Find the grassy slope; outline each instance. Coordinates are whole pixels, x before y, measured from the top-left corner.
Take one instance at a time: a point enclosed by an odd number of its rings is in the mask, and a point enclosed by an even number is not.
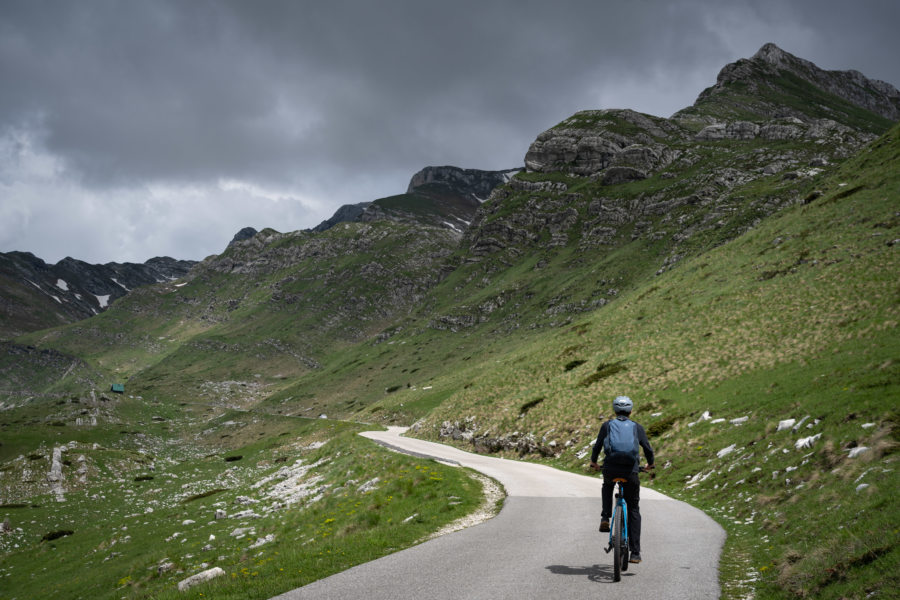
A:
[[[0,512],[17,529],[0,540],[4,557],[0,571],[0,598],[267,598],[415,543],[443,525],[472,511],[479,503],[480,485],[462,470],[389,452],[356,435],[359,425],[232,412],[204,421],[204,435],[190,444],[171,445],[171,432],[159,424],[142,428],[140,452],[133,450],[133,436],[80,432],[54,441],[79,440],[65,458],[75,463],[84,455],[89,466],[89,484],[79,484],[69,468],[64,503],[48,493],[19,498],[4,496]],[[264,507],[275,506],[266,496],[285,478],[276,476],[259,487],[253,484],[296,465],[313,466],[305,480],[311,496],[287,507],[265,512]],[[226,576],[182,594],[175,589],[177,582],[205,568],[203,562],[224,568]],[[23,460],[8,463],[4,475],[20,476],[23,468],[43,472],[49,469],[48,448]],[[42,536],[66,530],[72,534],[42,541]],[[237,512],[252,509],[262,516],[239,518]],[[182,414],[172,427],[184,427],[188,420]],[[216,520],[216,509],[224,510],[230,517]],[[377,475],[371,490],[360,489]],[[252,503],[238,503],[239,497],[250,497]],[[240,538],[233,532],[240,528],[248,529]],[[272,540],[251,548],[269,535]],[[224,457],[241,457],[228,463]],[[168,571],[158,568],[170,562]]]
[[[15,533],[3,537],[0,589],[17,597],[166,597],[180,580],[202,569],[203,562],[228,569],[227,577],[186,595],[261,599],[412,544],[444,524],[471,511],[481,498],[480,485],[460,470],[395,455],[355,436],[360,426],[235,410],[247,408],[290,376],[309,370],[306,358],[380,328],[428,285],[431,263],[421,258],[446,252],[446,231],[428,235],[407,226],[366,224],[341,227],[320,236],[272,235],[261,253],[231,249],[222,259],[258,271],[252,276],[207,268],[182,285],[167,284],[139,290],[97,318],[59,329],[33,333],[22,341],[40,346],[4,344],[0,364],[6,385],[2,418],[0,518],[9,518]],[[216,506],[237,513],[237,496],[261,497],[274,483],[255,490],[253,483],[298,459],[319,464],[305,479],[326,488],[323,498],[255,519],[211,521]],[[65,502],[57,503],[47,479],[54,447],[72,442],[76,445],[64,455]],[[254,534],[243,541],[229,534],[238,526],[255,526]],[[127,381],[125,396],[104,392],[110,381]],[[393,271],[394,288],[379,276],[378,264]],[[254,550],[248,545],[270,533],[276,540]],[[221,490],[210,499],[184,502],[193,494]],[[357,487],[377,476],[377,490],[362,493]],[[42,536],[67,529],[75,534],[43,542]],[[88,482],[78,482],[82,454],[88,469]],[[173,571],[157,573],[159,562],[173,562]],[[51,559],[56,567],[52,585],[45,573]],[[223,456],[242,455],[240,463],[224,463]],[[76,419],[93,419],[97,426],[76,425]],[[78,354],[85,363],[47,346]],[[321,449],[309,449],[309,443],[327,442]],[[340,489],[351,478],[358,484]]]
[[[718,228],[741,232],[758,219],[755,200],[778,195],[797,198],[799,203],[723,245],[713,230],[695,241],[690,255],[674,269],[657,277],[646,256],[666,256],[665,242],[636,241],[595,260],[565,248],[522,255],[506,271],[489,262],[458,268],[434,293],[431,309],[437,313],[515,290],[515,299],[531,298],[531,304],[510,301],[479,325],[450,334],[412,319],[388,341],[353,348],[272,402],[288,410],[314,403],[317,408],[407,423],[424,416],[421,434],[436,439],[441,421],[471,419],[480,435],[496,436],[517,431],[566,449],[552,464],[579,470],[585,465],[576,455],[590,443],[611,398],[625,392],[637,399],[640,420],[652,431],[663,467],[655,485],[710,511],[731,533],[722,576],[728,597],[739,597],[755,584],[761,597],[860,597],[868,592],[889,590],[898,582],[877,573],[897,571],[897,514],[889,493],[898,484],[892,467],[899,378],[897,259],[900,130],[896,129],[837,170],[799,183],[769,177],[734,191],[745,203]],[[603,280],[622,287],[611,304],[569,322],[542,312],[554,296],[590,297]],[[810,506],[853,506],[842,529]],[[810,417],[797,432],[774,432],[780,419]],[[511,316],[544,326],[525,332],[503,327]],[[822,434],[808,450],[793,447],[800,438]],[[873,449],[849,460],[852,445]],[[717,453],[733,444],[734,450],[720,459]],[[533,269],[540,260],[548,261],[545,269]],[[706,410],[713,419],[698,422]],[[747,416],[740,426],[729,421]]]
[[[898,514],[893,492],[899,486],[895,463],[897,400],[900,396],[900,351],[896,248],[900,178],[900,128],[896,127],[869,150],[817,183],[824,195],[808,204],[791,208],[734,241],[684,263],[562,331],[519,346],[448,399],[430,415],[424,433],[435,437],[440,421],[472,417],[481,432],[533,431],[536,437],[574,445],[553,463],[584,468],[576,453],[591,441],[611,397],[626,392],[637,400],[638,417],[655,435],[661,469],[656,485],[710,511],[731,533],[723,577],[731,597],[739,597],[755,579],[758,597],[862,597],[871,592],[887,594],[898,586]],[[774,432],[780,419],[810,417],[797,432]],[[620,363],[626,368],[606,378],[589,379],[599,366]],[[821,434],[810,448],[795,449],[798,438]],[[850,447],[870,447],[856,459],[848,458]],[[705,410],[725,422],[698,421]],[[747,416],[745,424],[731,425],[730,420]],[[734,444],[733,451],[719,458],[718,452]],[[584,363],[566,371],[574,359]]]
[[[382,410],[405,422],[417,419],[450,393],[456,392],[486,372],[485,358],[505,353],[577,318],[580,314],[604,303],[621,303],[620,295],[646,285],[655,285],[657,272],[670,256],[697,256],[746,231],[775,209],[808,196],[825,176],[784,180],[780,175],[760,178],[730,190],[708,183],[716,177],[707,171],[736,167],[756,168],[789,151],[808,158],[825,146],[786,142],[762,144],[751,142],[683,143],[675,148],[693,153],[686,166],[673,165],[670,169],[679,175],[674,179],[655,176],[643,181],[613,186],[557,173],[519,175],[523,180],[561,182],[569,187],[564,195],[551,192],[521,192],[495,201],[478,227],[517,223],[521,214],[540,216],[529,230],[535,239],[474,261],[465,243],[450,260],[455,269],[428,295],[419,311],[389,329],[390,341],[379,339],[335,353],[323,360],[323,369],[308,373],[271,399],[273,403],[306,409],[326,409],[348,416],[364,409],[365,419]],[[699,206],[693,204],[640,217],[642,232],[632,220],[619,227],[614,239],[602,244],[589,244],[585,239],[592,226],[590,207],[595,198],[633,212],[659,198],[686,197],[704,184],[716,192]],[[566,230],[566,245],[554,246],[542,219],[567,210],[577,213],[576,224]],[[675,233],[688,229],[697,230],[689,239],[676,241]],[[395,400],[403,389],[417,391],[414,399]]]
[[[859,597],[896,588],[897,556],[898,516],[891,492],[898,484],[893,466],[900,381],[898,322],[897,256],[900,129],[896,127],[856,158],[834,171],[799,183],[769,177],[733,191],[744,200],[719,229],[748,232],[721,246],[728,233],[710,231],[694,240],[687,258],[671,271],[655,277],[646,256],[664,256],[671,249],[640,240],[596,259],[564,249],[527,253],[505,270],[492,263],[458,268],[434,293],[432,312],[469,306],[511,290],[516,299],[531,297],[531,304],[510,301],[481,324],[454,334],[435,330],[414,319],[388,342],[353,349],[276,401],[283,406],[305,405],[301,390],[314,388],[317,406],[408,422],[426,415],[421,434],[436,439],[441,421],[472,419],[480,436],[527,432],[557,448],[572,445],[551,463],[580,471],[585,462],[576,456],[592,440],[610,398],[624,391],[638,400],[639,418],[652,430],[663,468],[655,486],[709,510],[731,533],[722,571],[726,597],[740,597],[756,586],[758,597]],[[587,297],[611,280],[623,290],[612,303],[572,322],[540,314],[554,296]],[[760,224],[756,200],[796,197],[799,204]],[[545,326],[525,332],[503,327],[510,315]],[[780,419],[808,417],[797,432],[774,432]],[[819,506],[836,507],[845,523],[836,525]],[[799,439],[820,434],[810,448],[794,448]],[[849,449],[863,446],[871,449],[850,460]],[[549,261],[542,274],[533,269],[540,260]],[[607,378],[608,365],[625,367]],[[705,410],[713,414],[709,421],[699,421]],[[718,452],[733,445],[735,449],[719,458]],[[578,268],[579,258],[595,269]],[[742,425],[729,422],[748,416]]]

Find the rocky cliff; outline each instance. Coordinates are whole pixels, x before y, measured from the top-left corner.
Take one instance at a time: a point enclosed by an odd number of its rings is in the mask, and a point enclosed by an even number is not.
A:
[[[430,185],[440,185],[468,200],[476,206],[487,199],[493,189],[499,185],[505,183],[517,172],[522,170],[518,168],[498,171],[487,171],[475,169],[465,169],[449,166],[435,167],[431,166],[423,169],[412,177],[407,190],[407,194],[412,194],[424,186]]]
[[[328,219],[313,228],[313,231],[320,232],[327,230],[342,222],[352,222],[357,221],[364,212],[365,208],[369,206],[370,202],[364,202],[362,203],[343,205]]]
[[[462,232],[471,221],[478,206],[487,199],[493,189],[509,180],[519,169],[511,169],[499,171],[489,171],[474,169],[463,169],[451,166],[425,167],[412,177],[406,193],[357,204],[342,206],[332,217],[316,226],[312,231],[323,232],[342,222],[370,222],[386,220],[410,224],[420,224],[448,229],[458,234]]]
[[[855,71],[826,71],[771,44],[765,44],[751,59],[742,59],[723,68],[715,85],[702,92],[695,104],[666,119],[627,110],[601,110],[580,112],[539,135],[526,154],[525,165],[528,171],[540,173],[560,172],[574,176],[591,177],[607,185],[645,179],[652,174],[663,172],[674,161],[690,153],[693,141],[761,139],[767,141],[799,140],[818,144],[834,156],[847,157],[900,117],[900,92],[888,83],[869,79]]]

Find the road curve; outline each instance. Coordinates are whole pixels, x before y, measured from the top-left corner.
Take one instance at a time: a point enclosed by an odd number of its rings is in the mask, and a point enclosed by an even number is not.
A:
[[[591,598],[695,600],[719,598],[718,563],[725,531],[701,511],[642,486],[641,492],[642,534],[642,564],[631,565],[617,584],[612,581],[612,556],[603,552],[608,535],[598,533],[600,509],[600,478],[567,473],[546,466],[474,454],[440,444],[400,436],[404,428],[392,428],[386,432],[367,432],[362,435],[398,450],[457,463],[493,477],[505,486],[508,496],[499,515],[482,524],[417,545],[277,596],[275,600],[323,599],[414,600],[425,598],[437,600],[563,598],[574,600]]]

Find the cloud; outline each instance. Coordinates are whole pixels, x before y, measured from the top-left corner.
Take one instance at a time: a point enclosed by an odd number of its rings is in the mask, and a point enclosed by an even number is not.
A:
[[[758,0],[746,3],[692,0],[677,3],[646,0],[630,2],[563,1],[451,2],[333,0],[326,2],[214,0],[136,2],[8,0],[0,4],[0,161],[0,251],[31,249],[43,258],[68,254],[90,261],[139,260],[159,253],[194,259],[220,250],[242,226],[312,227],[342,204],[370,200],[404,191],[410,176],[426,165],[451,164],[468,168],[503,169],[521,165],[528,146],[538,133],[582,109],[620,107],[666,116],[691,103],[727,62],[751,55],[768,40],[825,68],[854,68],[895,83],[900,79],[893,24],[899,20],[895,2],[864,1],[865,9],[836,2]],[[99,239],[74,232],[93,231],[101,214],[121,233]]]

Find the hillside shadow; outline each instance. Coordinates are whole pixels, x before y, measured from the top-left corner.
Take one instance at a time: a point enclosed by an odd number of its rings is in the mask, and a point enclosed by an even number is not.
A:
[[[551,573],[561,575],[583,576],[594,582],[603,583],[613,583],[613,578],[614,572],[613,565],[600,565],[596,564],[591,566],[576,567],[561,565],[551,565],[546,567]],[[622,578],[633,576],[634,573],[626,572],[621,572]]]

